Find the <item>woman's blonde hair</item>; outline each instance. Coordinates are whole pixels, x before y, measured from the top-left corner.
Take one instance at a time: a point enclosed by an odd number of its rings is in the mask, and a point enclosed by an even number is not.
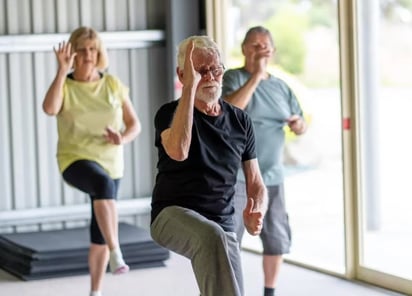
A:
[[[97,62],[96,67],[100,70],[105,70],[108,66],[108,57],[107,52],[97,31],[92,28],[83,26],[78,28],[71,33],[69,40],[72,46],[71,50],[74,52],[87,40],[95,41],[98,54]]]

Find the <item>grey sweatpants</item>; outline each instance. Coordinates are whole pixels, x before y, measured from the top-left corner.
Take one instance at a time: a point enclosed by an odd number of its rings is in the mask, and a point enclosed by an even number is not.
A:
[[[192,267],[202,296],[239,296],[243,295],[243,283],[239,243],[234,232],[225,232],[217,223],[206,218],[194,211],[186,208],[175,206],[171,206],[162,210],[153,222],[151,226],[151,236],[158,244],[191,260]]]

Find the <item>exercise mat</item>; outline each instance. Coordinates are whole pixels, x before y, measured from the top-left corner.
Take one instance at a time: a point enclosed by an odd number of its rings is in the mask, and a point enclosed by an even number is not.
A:
[[[82,274],[88,273],[88,267],[87,260],[90,241],[89,240],[89,227],[47,231],[4,234],[0,235],[0,268],[5,270],[24,280],[31,280]],[[164,261],[168,259],[170,255],[169,251],[156,244],[152,239],[148,231],[142,228],[125,223],[119,223],[119,239],[124,259],[131,269],[154,267],[164,266]]]

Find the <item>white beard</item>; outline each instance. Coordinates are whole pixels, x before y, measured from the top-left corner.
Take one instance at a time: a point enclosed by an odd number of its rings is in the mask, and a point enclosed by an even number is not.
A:
[[[216,91],[212,92],[206,91],[203,89],[198,89],[197,93],[196,94],[196,98],[206,103],[209,103],[217,101],[221,96],[222,92],[222,88],[220,84],[219,85],[215,85],[216,89]]]

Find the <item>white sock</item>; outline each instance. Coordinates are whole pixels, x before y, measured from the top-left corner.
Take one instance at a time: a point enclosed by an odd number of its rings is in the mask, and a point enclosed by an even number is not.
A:
[[[119,268],[126,265],[126,264],[124,261],[120,248],[115,248],[117,249],[113,249],[110,253],[110,261],[109,263],[112,274],[113,273]]]
[[[90,296],[102,296],[102,295],[101,291],[91,291],[90,294]]]

